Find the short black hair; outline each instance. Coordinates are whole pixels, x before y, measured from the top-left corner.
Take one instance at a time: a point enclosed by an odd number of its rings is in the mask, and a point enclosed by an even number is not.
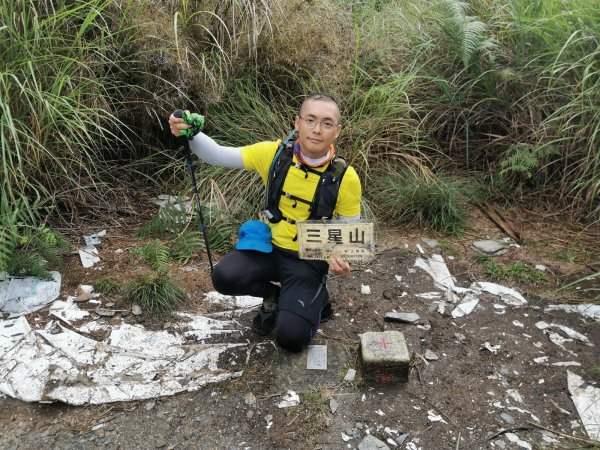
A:
[[[315,101],[317,100],[330,102],[334,104],[338,110],[339,118],[341,121],[341,109],[338,102],[330,95],[325,93],[317,92],[313,92],[303,101],[300,107],[299,112],[299,116],[305,104],[309,101]]]

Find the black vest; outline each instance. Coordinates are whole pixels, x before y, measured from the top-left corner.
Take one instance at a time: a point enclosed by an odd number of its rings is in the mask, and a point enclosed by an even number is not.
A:
[[[321,176],[311,202],[282,190],[288,171],[293,164],[293,143],[290,138],[295,133],[295,129],[278,148],[268,174],[265,206],[264,211],[270,223],[279,223],[282,219],[294,225],[295,221],[284,216],[279,209],[279,202],[282,196],[289,198],[297,202],[301,202],[309,205],[309,216],[307,220],[331,219],[335,208],[342,179],[348,167],[347,162],[340,157],[334,156],[325,170],[320,172],[300,163],[294,165],[305,172],[305,178],[308,178],[308,172]]]

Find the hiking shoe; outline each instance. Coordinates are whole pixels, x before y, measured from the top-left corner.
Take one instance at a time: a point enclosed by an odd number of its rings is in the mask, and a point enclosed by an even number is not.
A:
[[[275,285],[274,286],[273,292],[270,296],[263,298],[263,302],[258,313],[253,319],[252,328],[258,335],[265,336],[271,333],[276,326],[277,318],[277,304],[280,291],[280,287]]]
[[[326,295],[323,308],[322,309],[320,315],[320,323],[326,322],[326,321],[330,320],[333,316],[333,311],[331,302],[328,293],[326,293]]]
[[[265,336],[271,333],[276,326],[277,318],[277,310],[269,312],[264,311],[262,305],[258,313],[254,318],[252,324],[252,330],[260,336]]]

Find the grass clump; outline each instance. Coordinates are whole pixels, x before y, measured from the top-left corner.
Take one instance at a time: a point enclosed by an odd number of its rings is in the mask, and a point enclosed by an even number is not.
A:
[[[522,283],[529,283],[537,286],[538,285],[548,284],[550,281],[547,275],[543,272],[520,261],[519,261],[507,266],[501,264],[483,255],[478,255],[476,259],[477,262],[484,264],[485,271],[485,275],[494,281],[510,280]]]
[[[145,274],[138,275],[124,286],[123,291],[123,295],[125,299],[139,305],[144,311],[148,311],[151,314],[156,314],[172,312],[185,298],[185,292],[179,287],[171,276],[165,273],[156,273],[151,275]]]
[[[460,235],[465,229],[467,222],[468,202],[475,197],[476,186],[468,183],[461,179],[444,175],[436,176],[430,173],[417,173],[407,170],[395,170],[389,167],[384,171],[373,177],[374,187],[369,193],[373,203],[377,206],[381,215],[389,219],[392,223],[413,222],[450,235]]]
[[[317,444],[317,438],[320,432],[326,427],[327,419],[326,414],[327,406],[326,402],[328,397],[327,394],[323,388],[314,387],[301,395],[301,404],[304,409],[304,418],[302,424],[303,436],[310,448],[314,448]]]
[[[107,276],[103,276],[96,279],[91,282],[95,292],[100,292],[106,294],[116,294],[121,291],[121,287],[120,283],[115,280],[111,277]]]

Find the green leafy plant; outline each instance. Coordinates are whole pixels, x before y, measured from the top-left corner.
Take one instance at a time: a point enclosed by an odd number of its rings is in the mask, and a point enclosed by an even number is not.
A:
[[[156,273],[151,275],[145,274],[138,275],[133,279],[124,285],[123,291],[123,295],[125,299],[139,305],[144,311],[148,311],[151,314],[158,314],[173,311],[185,298],[185,292],[178,286],[173,278],[165,273]]]
[[[486,24],[475,17],[467,15],[469,7],[468,3],[454,0],[439,0],[432,5],[433,16],[440,25],[442,29],[452,42],[457,55],[462,62],[465,69],[469,68],[475,59],[479,57],[478,66],[485,60],[491,64],[495,59],[495,52],[498,45],[496,40],[491,34]]]
[[[8,199],[8,193],[4,190],[0,197],[0,272],[6,272],[10,275],[21,276],[33,276],[48,279],[52,279],[48,267],[59,267],[62,263],[62,255],[70,250],[70,245],[66,238],[56,231],[49,228],[43,224],[42,214],[48,213],[39,206],[39,198],[32,203],[24,196],[11,203]]]
[[[155,239],[150,241],[146,244],[144,246],[133,249],[132,253],[142,259],[149,264],[152,269],[161,272],[166,272],[169,260],[169,248],[160,241]]]
[[[186,226],[190,219],[189,213],[185,210],[183,197],[178,196],[175,204],[168,203],[163,207],[159,211],[149,222],[144,225],[136,232],[136,236],[141,238],[152,237],[163,237],[176,234],[182,231]]]

